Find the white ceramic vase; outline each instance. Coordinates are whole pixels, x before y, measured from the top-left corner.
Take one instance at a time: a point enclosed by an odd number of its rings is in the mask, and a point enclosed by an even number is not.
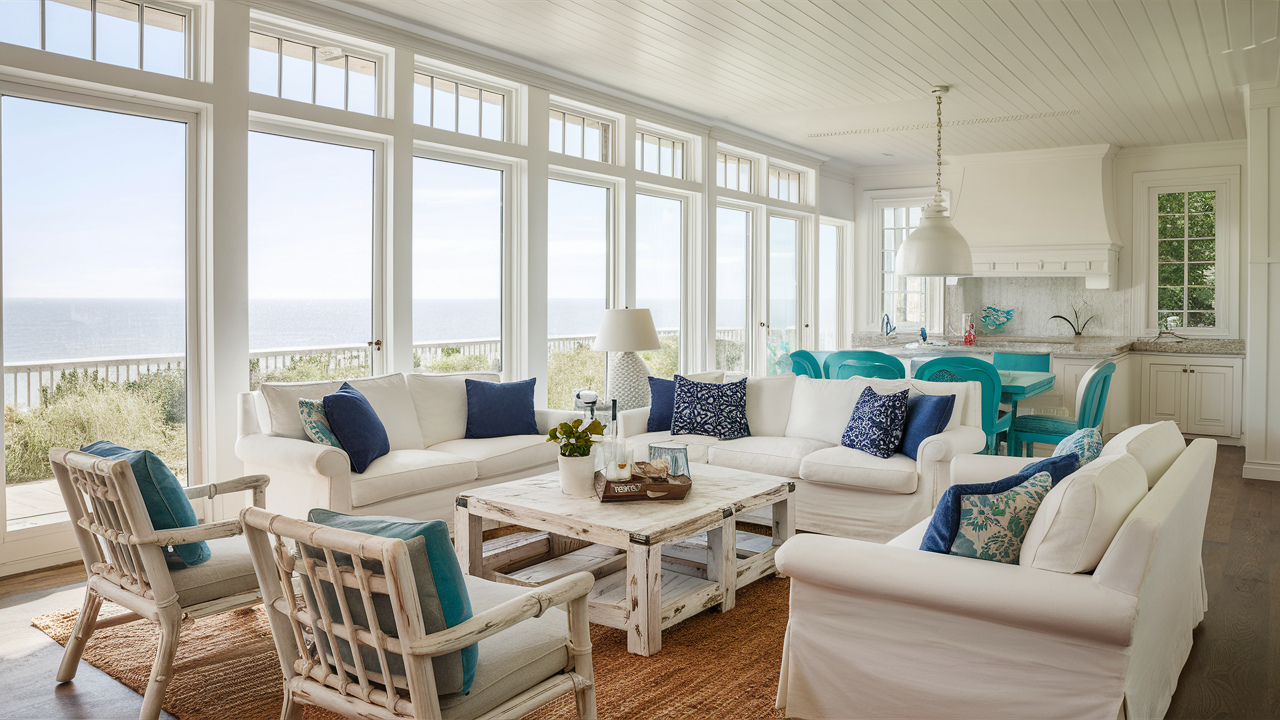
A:
[[[593,447],[593,454],[586,457],[570,457],[558,456],[559,478],[561,490],[564,494],[575,497],[595,497],[595,459]]]

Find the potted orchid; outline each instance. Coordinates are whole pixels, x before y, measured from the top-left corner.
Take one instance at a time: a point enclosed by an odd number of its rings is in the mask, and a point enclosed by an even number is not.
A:
[[[554,426],[548,433],[547,442],[556,442],[559,446],[558,462],[561,491],[568,495],[578,497],[590,497],[595,495],[595,460],[593,456],[593,447],[599,442],[595,437],[603,433],[603,426],[597,419],[584,426],[582,418]]]

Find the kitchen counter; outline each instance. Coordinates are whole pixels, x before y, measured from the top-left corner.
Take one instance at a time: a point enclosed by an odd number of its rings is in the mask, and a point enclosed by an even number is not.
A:
[[[921,344],[917,338],[899,337],[895,339],[876,334],[864,334],[856,337],[853,349],[872,349],[898,356],[940,355],[1003,352],[1035,354],[1047,352],[1060,357],[1103,358],[1127,352],[1186,354],[1203,354],[1244,356],[1246,343],[1242,340],[1212,339],[1190,339],[1179,342],[1156,342],[1150,338],[1085,336],[1027,337],[980,335],[974,345],[966,346],[957,338],[947,338],[953,344],[942,346]]]

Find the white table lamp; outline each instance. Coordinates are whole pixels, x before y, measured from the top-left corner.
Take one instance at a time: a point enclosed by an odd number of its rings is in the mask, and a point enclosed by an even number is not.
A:
[[[601,325],[593,345],[593,350],[617,353],[607,365],[606,395],[618,401],[619,411],[649,406],[650,394],[648,384],[649,368],[637,352],[660,349],[661,344],[649,309],[607,309],[604,313]]]

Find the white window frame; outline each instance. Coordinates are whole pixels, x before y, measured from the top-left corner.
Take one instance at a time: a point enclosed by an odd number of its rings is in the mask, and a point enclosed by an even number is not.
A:
[[[585,157],[585,130],[582,156],[576,156],[560,151],[550,150],[549,137],[545,137],[540,141],[545,143],[549,153],[553,156],[559,155],[587,162],[598,162],[604,165],[623,166],[624,162],[620,151],[621,145],[618,137],[624,125],[620,118],[611,116],[597,109],[558,97],[552,97],[548,110],[573,115],[598,122],[610,127],[608,143],[602,143],[602,151],[608,149],[608,159],[594,160]],[[567,132],[562,129],[563,136],[567,136]]]
[[[702,194],[698,193],[677,191],[667,187],[638,182],[633,188],[636,195],[647,195],[682,202],[681,242],[680,315],[678,372],[684,372],[691,366],[694,340],[705,335],[701,330],[703,313],[695,306],[698,297],[697,290],[703,269],[700,237],[699,232],[703,210]],[[636,277],[636,273],[628,273],[629,282],[628,297],[636,299],[639,285],[643,278]]]
[[[315,129],[275,118],[267,121],[251,115],[248,131],[369,150],[374,152],[373,224],[372,231],[372,318],[370,343],[382,343],[370,353],[370,376],[385,374],[393,366],[391,341],[392,331],[388,321],[387,292],[390,269],[388,265],[389,249],[391,242],[387,232],[388,198],[387,188],[389,184],[387,156],[390,149],[386,142],[342,132],[340,128]]]
[[[836,347],[830,349],[837,350],[843,345],[842,340],[847,335],[848,314],[846,310],[849,304],[848,272],[847,267],[852,259],[850,245],[853,235],[853,222],[824,216],[818,218],[818,231],[814,237],[812,300],[814,306],[812,339],[809,346],[820,350],[820,331],[825,321],[821,313],[821,268],[829,263],[834,264],[836,277],[836,317],[834,321]],[[835,228],[837,233],[836,240],[837,258],[824,258],[821,254],[821,230],[824,225]]]
[[[198,79],[200,71],[196,61],[199,56],[198,49],[198,41],[201,31],[197,22],[198,12],[195,6],[171,2],[151,0],[127,0],[142,6],[148,6],[184,17],[184,73],[179,77],[183,79]],[[91,15],[90,58],[81,58],[92,62],[115,66],[111,63],[97,59],[96,0],[92,0],[90,8]],[[45,10],[48,0],[40,0],[40,24],[39,29],[40,47],[34,49],[57,55],[62,54],[47,50],[46,20],[47,16]],[[175,77],[141,69],[145,59],[145,29],[140,26],[139,50],[139,67],[133,69],[166,77]]]
[[[638,172],[678,181],[690,181],[697,182],[700,176],[698,158],[701,153],[700,144],[694,136],[637,119],[632,138],[633,145],[640,135],[646,135],[684,144],[683,157],[680,166],[681,176],[665,175],[656,169],[642,168],[642,154],[637,152],[631,166]],[[673,174],[675,169],[673,164]]]
[[[1157,217],[1156,196],[1163,192],[1215,190],[1216,228],[1216,260],[1219,274],[1215,282],[1216,328],[1176,328],[1175,333],[1190,337],[1239,338],[1240,222],[1241,215],[1240,196],[1241,166],[1215,167],[1133,173],[1133,282],[1144,289],[1134,296],[1132,323],[1145,335],[1156,335],[1159,331],[1157,319]]]
[[[885,311],[883,307],[884,287],[883,254],[883,208],[924,207],[931,203],[936,192],[935,188],[908,188],[869,191],[864,194],[865,211],[871,221],[863,224],[869,234],[865,239],[861,284],[871,292],[863,297],[867,307],[864,329],[878,331]],[[917,335],[922,325],[929,334],[942,334],[944,325],[945,278],[925,278],[925,324],[902,324],[897,327],[899,336],[906,334]],[[951,192],[943,189],[944,203],[948,208],[951,204]]]
[[[203,203],[205,163],[203,141],[204,115],[175,105],[156,103],[140,104],[116,95],[104,93],[85,94],[54,83],[25,84],[0,79],[0,95],[4,95],[91,109],[185,123],[187,127],[186,182],[186,281],[185,294],[187,405],[187,484],[197,485],[208,481],[208,459],[203,441],[207,410],[211,413],[214,403],[205,401],[211,388],[205,373],[206,359],[199,308],[212,303],[212,289],[204,279],[206,249]],[[7,527],[7,485],[0,495],[0,570],[7,574],[77,560],[79,554],[70,521],[63,521],[9,531]],[[212,503],[195,503],[197,512],[207,518],[212,516]],[[4,472],[4,459],[0,455],[0,477]],[[0,357],[3,357],[3,340],[0,336]],[[211,427],[215,420],[210,416],[207,424]]]
[[[806,313],[806,286],[805,277],[807,248],[812,241],[814,233],[813,226],[814,215],[766,206],[763,215],[764,224],[757,232],[760,249],[756,256],[760,261],[754,272],[759,287],[757,293],[760,303],[758,307],[758,324],[762,330],[757,347],[758,357],[755,367],[767,374],[768,368],[768,334],[771,329],[769,307],[772,300],[770,290],[772,275],[770,259],[772,218],[794,219],[797,224],[795,255],[796,274],[794,279],[796,288],[795,309],[795,335],[791,352],[806,347],[804,320]]]
[[[721,197],[716,202],[714,210],[721,208],[748,213],[750,224],[749,233],[745,240],[745,294],[744,303],[743,372],[748,375],[756,374],[758,357],[767,340],[766,321],[767,313],[761,316],[759,299],[762,285],[759,279],[761,265],[767,268],[767,254],[764,261],[760,260],[762,249],[767,249],[765,240],[767,217],[764,205],[728,199]],[[717,328],[716,316],[718,297],[712,294],[707,300],[708,332],[710,346],[708,354],[708,369],[716,369],[716,353],[715,348]],[[708,259],[708,272],[713,268],[718,268],[718,255],[711,255]],[[719,288],[719,278],[715,284]]]
[[[496,142],[519,144],[518,124],[514,121],[522,106],[521,89],[518,84],[507,82],[497,77],[466,68],[419,55],[415,55],[414,72],[428,75],[452,82],[468,85],[485,91],[503,96],[503,140]],[[462,135],[467,134],[417,123],[415,117],[414,124],[420,127],[428,127]],[[485,140],[492,139],[469,135]]]
[[[352,36],[303,23],[279,16],[253,11],[251,15],[250,32],[263,34],[312,46],[318,48],[322,46],[337,46],[343,49],[344,54],[352,54],[376,62],[375,79],[376,94],[374,112],[369,115],[345,109],[340,110],[362,116],[384,118],[389,116],[391,77],[391,67],[393,56],[391,48]],[[301,104],[332,110],[337,109],[318,105],[314,101]],[[264,95],[284,99],[280,95]],[[250,96],[262,94],[249,91]],[[247,44],[244,52],[249,52]],[[313,99],[314,95],[314,80],[313,76]]]

